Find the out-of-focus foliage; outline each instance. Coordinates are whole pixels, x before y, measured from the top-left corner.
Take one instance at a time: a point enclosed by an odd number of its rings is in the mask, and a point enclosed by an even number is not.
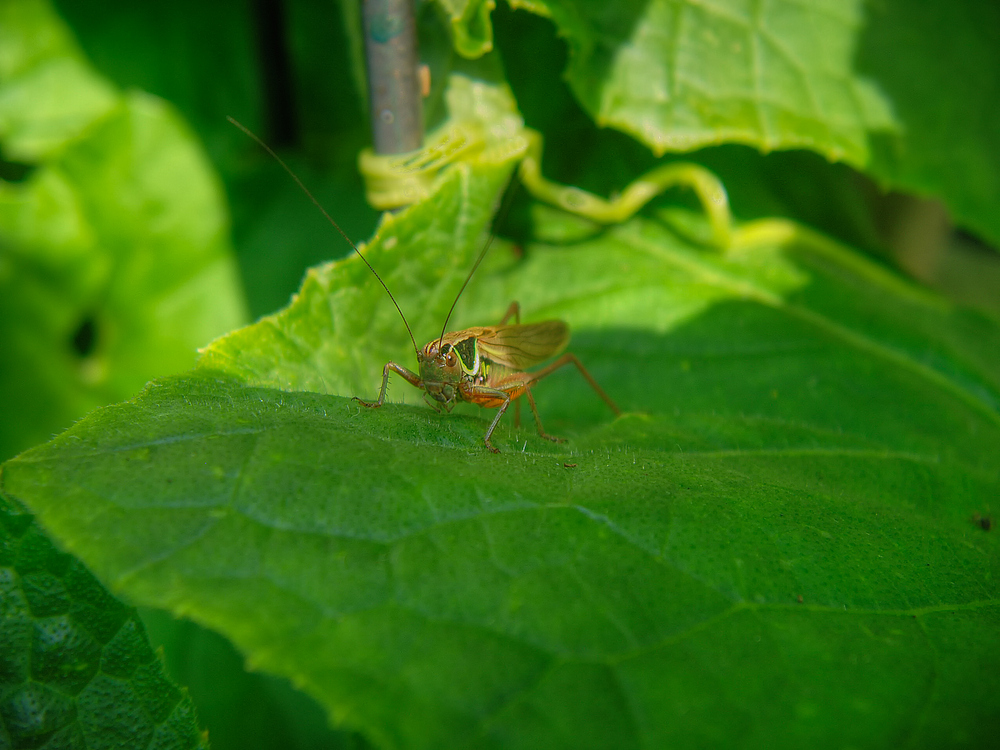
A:
[[[933,2],[916,6],[904,0],[800,3],[792,0],[761,3],[727,0],[707,4],[666,0],[607,3],[602,0],[515,0],[511,4],[551,18],[571,49],[565,76],[584,109],[600,124],[625,131],[657,152],[691,150],[716,143],[743,143],[765,150],[805,148],[867,172],[887,186],[941,197],[959,221],[1000,245],[1000,173],[1000,143],[995,114],[1000,88],[1000,6],[988,0],[959,3]]]
[[[84,748],[146,748],[160,750],[202,750],[208,747],[205,735],[199,731],[191,699],[168,680],[135,611],[115,600],[77,559],[56,550],[32,518],[21,507],[0,497],[0,744],[14,750],[44,747]]]
[[[443,172],[429,198],[383,221],[364,250],[396,295],[420,345],[434,336],[486,234],[504,179],[519,159],[520,116],[544,135],[546,176],[609,196],[673,154],[654,154],[676,146],[722,176],[744,237],[760,237],[726,253],[698,242],[705,229],[688,194],[675,189],[623,224],[605,228],[519,197],[507,225],[519,244],[499,240],[455,312],[451,327],[494,323],[514,298],[528,320],[561,317],[575,332],[571,348],[627,412],[617,421],[574,371],[559,372],[533,389],[547,429],[571,440],[557,446],[503,420],[494,438],[500,457],[481,447],[489,413],[434,414],[408,385],[392,378],[387,406],[367,412],[348,397],[375,397],[386,358],[414,367],[409,338],[382,289],[357,258],[317,266],[299,283],[305,264],[344,254],[346,247],[255,145],[223,121],[232,113],[276,146],[355,239],[375,227],[352,164],[367,132],[357,89],[359,36],[330,3],[104,4],[62,0],[59,6],[104,74],[172,99],[200,134],[231,195],[241,272],[254,313],[273,313],[210,344],[194,371],[154,382],[135,399],[96,412],[56,439],[3,465],[0,490],[28,505],[51,536],[130,601],[189,618],[228,637],[252,667],[288,680],[319,706],[279,683],[243,674],[218,637],[159,613],[148,615],[174,677],[187,682],[217,746],[312,747],[644,747],[679,746],[942,747],[986,744],[997,729],[1000,552],[994,522],[1000,479],[1000,328],[995,320],[922,289],[867,255],[885,251],[890,232],[873,180],[938,196],[959,224],[995,242],[997,134],[986,125],[996,90],[995,10],[985,2],[907,11],[902,4],[775,3],[757,10],[739,4],[546,2],[453,2],[421,6],[422,53],[433,71],[427,117],[442,123],[451,83],[485,122],[510,122],[510,148],[470,156]],[[365,739],[316,726],[320,711]],[[750,223],[774,215],[799,223]],[[493,83],[481,89],[454,71]]]
[[[0,143],[8,174],[20,179],[0,182],[0,388],[0,456],[5,458],[50,436],[95,407],[133,394],[151,377],[182,371],[193,363],[197,346],[245,320],[241,291],[229,242],[229,224],[219,183],[193,135],[168,103],[139,92],[122,93],[91,69],[60,20],[45,3],[21,0],[0,4]]]

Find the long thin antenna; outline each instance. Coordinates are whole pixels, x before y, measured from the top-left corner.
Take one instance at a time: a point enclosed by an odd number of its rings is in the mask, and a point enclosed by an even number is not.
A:
[[[355,244],[302,182],[298,176],[287,165],[265,142],[241,123],[231,116],[227,116],[227,120],[252,139],[277,161],[307,196],[329,222],[357,254],[384,288],[397,310],[411,339],[415,352],[419,354],[419,350],[405,317],[390,290],[373,267]]]
[[[451,316],[462,294],[490,248],[496,236],[496,232],[492,232],[463,283],[450,308],[443,325],[441,335],[438,342],[438,348],[440,348],[441,342],[447,330],[447,326]],[[511,208],[518,183],[514,181],[506,196],[503,204],[498,212],[495,224],[498,228],[502,224]]]

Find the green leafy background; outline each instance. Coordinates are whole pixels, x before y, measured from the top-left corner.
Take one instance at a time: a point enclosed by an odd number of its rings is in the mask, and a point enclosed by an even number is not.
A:
[[[183,750],[208,747],[204,735],[198,731],[191,699],[166,678],[161,661],[150,647],[143,625],[137,614],[113,598],[75,557],[57,551],[28,512],[0,497],[0,704],[0,738],[6,747],[157,748]]]
[[[0,371],[3,402],[0,454],[3,459],[52,435],[94,407],[134,394],[149,378],[191,367],[195,347],[246,320],[245,306],[228,238],[228,219],[219,182],[188,128],[168,103],[140,92],[122,93],[88,66],[65,27],[44,3],[24,1],[0,3],[0,133],[8,181],[0,183],[0,339],[6,364]]]
[[[387,357],[412,367],[411,347],[394,309],[357,258],[311,270],[290,307],[211,344],[193,372],[153,383],[134,399],[93,413],[66,433],[4,465],[0,490],[26,503],[55,538],[125,599],[181,615],[225,635],[264,677],[212,668],[239,660],[222,640],[156,613],[146,615],[174,676],[184,675],[216,746],[383,746],[612,747],[720,744],[775,746],[986,746],[997,731],[998,540],[990,525],[1000,483],[1000,334],[995,318],[923,290],[854,248],[880,250],[880,217],[858,174],[804,152],[762,156],[741,145],[721,145],[692,155],[722,175],[741,220],[779,213],[824,229],[841,242],[802,233],[725,253],[695,243],[699,218],[668,206],[688,199],[677,190],[628,223],[605,230],[520,202],[511,213],[518,244],[500,240],[455,312],[454,327],[492,322],[517,298],[528,319],[563,318],[575,331],[571,347],[627,413],[617,421],[574,371],[560,371],[535,389],[547,430],[571,439],[556,446],[504,421],[494,438],[500,457],[483,451],[484,413],[435,414],[405,383],[391,382],[389,406],[363,411],[349,396],[374,397]],[[297,2],[286,7],[294,125],[273,116],[274,90],[248,39],[257,20],[235,4],[214,6],[203,25],[185,23],[185,5],[148,12],[111,5],[99,14],[62,2],[87,51],[116,80],[172,97],[199,131],[233,199],[240,266],[252,311],[272,312],[296,285],[303,264],[338,252],[333,235],[221,119],[233,113],[319,172],[304,175],[354,237],[374,226],[354,177],[338,175],[364,137],[350,50],[336,12]],[[779,87],[777,101],[810,115],[755,130],[731,111],[724,91],[707,88],[694,145],[733,139],[766,149],[805,145],[896,185],[939,195],[960,223],[995,241],[988,206],[995,205],[996,136],[984,123],[996,69],[988,4],[922,17],[887,4],[834,12],[778,4],[766,25],[766,39],[791,39],[811,54],[801,28],[814,24],[838,49],[829,59],[799,66],[800,85]],[[502,6],[491,16],[518,110],[546,135],[546,174],[607,194],[657,162],[640,142],[590,124],[586,113],[658,147],[626,121],[641,108],[587,44],[596,4],[530,4],[553,21]],[[518,150],[492,151],[443,175],[432,198],[382,222],[365,251],[397,296],[420,344],[433,336],[485,234]],[[662,30],[648,25],[664,7],[683,20],[698,7],[650,3],[600,25],[636,35],[624,63]],[[871,106],[818,117],[805,98],[825,80],[860,91]],[[447,35],[423,34],[441,104],[448,71],[474,67],[453,55]],[[752,46],[743,16],[720,5],[733,23],[696,27],[686,43],[715,44],[734,23]],[[255,737],[224,718],[253,705],[280,719]],[[733,59],[709,55],[677,80],[725,78]],[[939,51],[970,45],[984,65],[962,77]],[[338,87],[323,83],[315,50],[342,49]],[[942,84],[933,100],[902,84],[926,67]],[[199,35],[230,51],[213,76],[194,75],[215,54]],[[319,711],[367,739],[317,727]],[[970,160],[968,181],[942,166],[958,156]],[[479,3],[443,11],[482,20]],[[147,25],[162,33],[162,46],[139,43]],[[677,133],[677,124],[657,109],[656,127]],[[614,117],[593,107],[610,97],[619,107]],[[489,38],[480,24],[456,44]],[[190,57],[165,56],[171,45],[193,49]],[[489,114],[512,116],[501,97]],[[284,678],[322,706],[294,695]],[[668,55],[667,73],[687,58]]]
[[[985,0],[959,4],[927,3],[916,9],[906,2],[786,2],[754,3],[735,0],[705,4],[662,0],[608,4],[598,0],[533,0],[512,3],[550,16],[569,45],[568,82],[584,108],[599,123],[625,131],[657,152],[687,150],[722,142],[746,143],[762,150],[806,148],[870,172],[880,182],[911,191],[942,196],[955,217],[996,244],[1000,239],[1000,179],[994,167],[1000,158],[993,113],[1000,80],[1000,7]]]

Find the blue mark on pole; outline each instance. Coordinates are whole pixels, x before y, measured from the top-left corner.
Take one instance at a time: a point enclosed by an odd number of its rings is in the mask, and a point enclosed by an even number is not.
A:
[[[386,13],[380,14],[371,19],[369,29],[371,38],[376,42],[381,43],[386,43],[404,31],[404,23],[402,17]]]

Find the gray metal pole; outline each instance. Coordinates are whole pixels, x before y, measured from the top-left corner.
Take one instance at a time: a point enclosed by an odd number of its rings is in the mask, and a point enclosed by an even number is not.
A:
[[[422,101],[418,73],[419,58],[413,0],[362,0],[362,7],[368,75],[369,97],[374,151],[379,154],[403,153],[421,148],[423,141]]]

